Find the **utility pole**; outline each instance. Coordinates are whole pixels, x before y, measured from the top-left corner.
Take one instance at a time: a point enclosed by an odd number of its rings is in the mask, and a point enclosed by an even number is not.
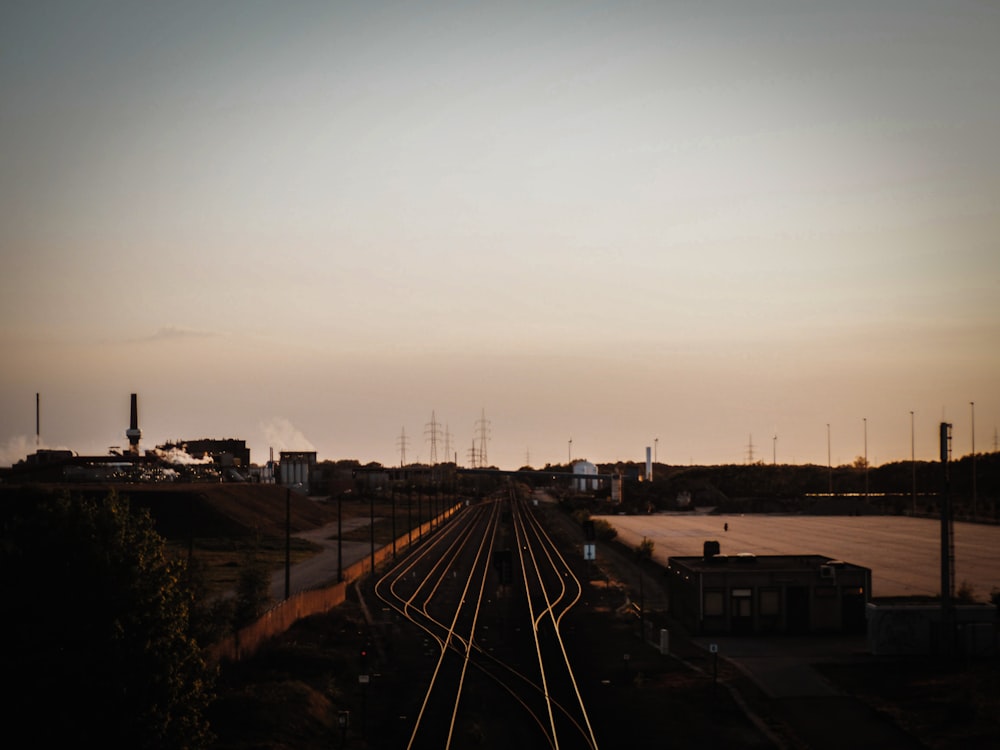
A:
[[[285,578],[284,582],[285,592],[285,599],[288,599],[290,595],[290,569],[291,565],[290,560],[290,517],[291,511],[290,506],[291,502],[291,488],[286,488],[286,511],[285,570]]]
[[[432,413],[431,422],[426,426],[425,433],[428,437],[430,444],[430,463],[433,468],[437,463],[437,443],[439,438],[440,432],[439,426],[436,420],[435,413],[433,410]]]
[[[864,493],[866,500],[869,494],[868,473],[868,460],[867,437],[867,417],[863,418],[864,428],[864,482],[865,480],[864,489]]]
[[[942,465],[944,486],[941,501],[941,593],[942,619],[945,626],[943,647],[950,655],[953,645],[953,603],[952,599],[954,592],[954,550],[949,470],[949,464],[951,452],[951,423],[940,422],[940,457]]]
[[[446,461],[451,459],[453,452],[452,442],[449,428],[447,424],[445,426],[445,432],[444,436],[445,446],[444,453],[445,451]],[[457,459],[456,464],[457,466]]]
[[[912,515],[916,517],[916,476],[915,453],[914,420],[914,412],[910,410],[911,422],[911,459],[912,481]]]
[[[826,426],[827,428],[828,466],[828,494],[832,496],[832,467],[831,454],[830,431],[830,425],[828,422]]]
[[[400,437],[397,440],[397,446],[400,451],[400,467],[403,468],[406,464],[406,459],[407,437],[405,431],[405,425],[402,429]]]
[[[481,468],[485,468],[488,464],[487,451],[487,442],[489,438],[490,427],[488,421],[485,416],[485,411],[483,408],[481,417],[477,422],[477,430],[479,434],[479,464]]]
[[[972,448],[972,489],[973,519],[977,521],[977,496],[976,473],[975,429],[975,421],[974,402],[970,402],[971,412]]]

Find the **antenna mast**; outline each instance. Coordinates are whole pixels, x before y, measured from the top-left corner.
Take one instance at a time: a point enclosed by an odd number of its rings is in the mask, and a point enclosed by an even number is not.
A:
[[[752,438],[752,434],[750,434],[749,438],[747,462],[751,465],[754,461],[754,455],[753,450],[754,448]]]

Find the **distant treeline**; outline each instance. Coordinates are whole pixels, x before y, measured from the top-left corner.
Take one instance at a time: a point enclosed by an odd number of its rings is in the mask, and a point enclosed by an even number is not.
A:
[[[1000,452],[965,456],[947,463],[947,476],[941,462],[901,461],[866,468],[862,459],[851,465],[836,467],[758,463],[737,465],[685,466],[654,465],[653,482],[639,481],[645,472],[645,464],[598,464],[599,473],[620,473],[627,478],[622,493],[626,512],[647,512],[655,510],[680,510],[713,507],[722,512],[834,512],[922,514],[939,513],[941,497],[947,492],[956,518],[996,519],[1000,496]]]

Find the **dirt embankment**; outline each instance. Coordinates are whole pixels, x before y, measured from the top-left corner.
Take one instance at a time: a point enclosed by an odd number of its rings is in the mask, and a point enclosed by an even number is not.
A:
[[[101,498],[113,491],[128,498],[134,507],[148,509],[160,534],[172,541],[192,536],[200,538],[259,535],[266,537],[283,536],[288,529],[293,534],[336,521],[336,507],[275,485],[224,483],[194,483],[154,485],[135,484],[68,484],[8,485],[0,487],[0,500],[31,499],[65,492],[71,496]]]

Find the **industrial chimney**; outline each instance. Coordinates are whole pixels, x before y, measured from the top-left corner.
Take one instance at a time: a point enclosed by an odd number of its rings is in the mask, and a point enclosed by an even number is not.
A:
[[[139,441],[141,436],[141,432],[138,427],[137,406],[137,394],[133,393],[131,396],[131,404],[130,427],[125,433],[129,443],[129,452],[134,455],[138,455],[139,451]]]

